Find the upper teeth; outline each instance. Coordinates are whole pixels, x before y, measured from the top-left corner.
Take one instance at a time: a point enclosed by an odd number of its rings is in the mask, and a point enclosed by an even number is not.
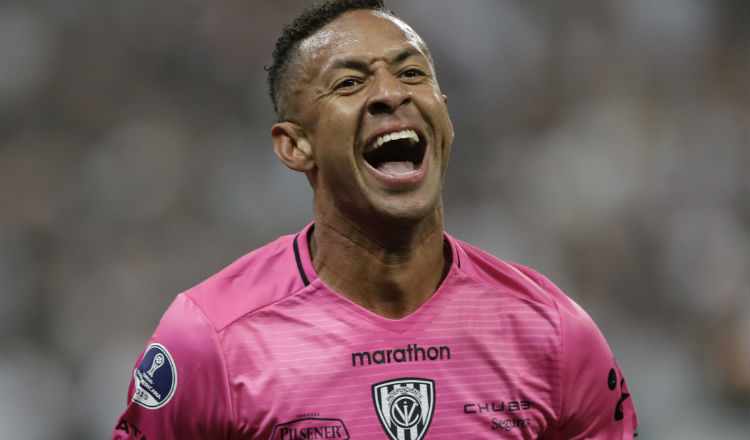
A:
[[[372,150],[376,149],[380,147],[385,143],[391,141],[403,139],[411,139],[415,143],[419,143],[419,138],[417,134],[414,130],[409,129],[401,131],[394,132],[382,135],[377,138],[373,143],[371,147]]]

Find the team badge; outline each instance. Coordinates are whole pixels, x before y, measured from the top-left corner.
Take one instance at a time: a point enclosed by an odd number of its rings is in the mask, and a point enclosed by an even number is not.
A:
[[[435,386],[433,380],[420,378],[399,378],[374,384],[372,388],[373,402],[381,424],[391,440],[421,440],[425,435],[431,423],[435,406]]]
[[[174,360],[166,348],[160,344],[154,343],[147,347],[140,363],[134,371],[135,391],[132,401],[148,409],[157,409],[167,404],[174,394],[177,384],[177,373]]]

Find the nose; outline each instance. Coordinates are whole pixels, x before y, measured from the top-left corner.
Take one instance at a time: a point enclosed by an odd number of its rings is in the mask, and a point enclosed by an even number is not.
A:
[[[395,112],[398,107],[411,101],[411,95],[404,87],[403,83],[395,76],[388,72],[376,72],[373,82],[372,91],[367,103],[367,108],[370,114],[391,113]]]

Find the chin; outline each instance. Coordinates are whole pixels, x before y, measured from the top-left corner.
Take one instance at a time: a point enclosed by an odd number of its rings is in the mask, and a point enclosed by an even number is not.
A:
[[[408,226],[412,226],[429,219],[442,216],[442,205],[440,199],[435,201],[431,200],[414,203],[391,203],[376,209],[376,211],[381,220],[389,223],[393,225]]]

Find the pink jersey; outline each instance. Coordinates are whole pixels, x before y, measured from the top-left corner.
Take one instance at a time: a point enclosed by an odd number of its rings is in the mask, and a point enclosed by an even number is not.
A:
[[[114,428],[112,439],[270,439],[274,440],[353,439],[417,440],[424,439],[632,439],[638,424],[626,382],[603,336],[586,313],[545,278],[530,269],[502,261],[445,234],[453,254],[452,267],[434,295],[416,311],[399,321],[380,317],[336,294],[314,273],[306,240],[310,226],[297,235],[284,237],[241,258],[215,276],[176,297],[137,363],[128,393],[128,406]]]

